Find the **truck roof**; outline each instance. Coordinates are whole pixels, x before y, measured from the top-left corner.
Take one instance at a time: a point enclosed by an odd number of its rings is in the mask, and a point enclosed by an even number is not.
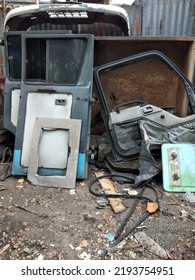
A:
[[[90,24],[98,22],[99,23],[108,23],[113,24],[119,27],[123,32],[125,36],[130,35],[130,27],[129,20],[127,12],[123,8],[111,5],[99,4],[86,3],[72,2],[51,2],[46,0],[34,5],[27,5],[22,7],[16,8],[8,12],[5,18],[4,25],[4,31],[23,31],[27,30],[34,25],[39,24],[48,23],[56,25],[57,24]]]

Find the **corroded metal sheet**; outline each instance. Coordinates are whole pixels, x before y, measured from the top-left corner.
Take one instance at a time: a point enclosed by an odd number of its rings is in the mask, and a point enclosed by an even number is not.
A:
[[[121,5],[127,12],[130,20],[131,32],[131,36],[156,37],[163,36],[161,37],[176,36],[194,36],[195,34],[194,22],[195,10],[195,0],[159,0],[161,1],[153,0],[135,0],[134,5]]]
[[[181,143],[183,144],[164,144],[162,147],[162,158],[163,180],[163,187],[166,191],[173,192],[195,192],[195,167],[194,169],[195,163],[195,144]]]

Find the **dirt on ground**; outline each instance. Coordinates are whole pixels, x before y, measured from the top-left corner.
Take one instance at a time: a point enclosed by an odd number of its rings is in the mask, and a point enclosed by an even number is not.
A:
[[[124,211],[115,214],[110,200],[93,195],[89,190],[89,183],[95,178],[94,169],[90,166],[87,181],[77,181],[75,189],[63,189],[32,185],[25,177],[9,177],[5,180],[0,182],[0,259],[9,260],[32,260],[37,259],[52,260],[56,259],[69,260],[86,259],[97,260],[102,259],[135,260],[152,260],[165,259],[176,260],[186,259],[195,260],[195,205],[185,197],[185,193],[170,193],[164,191],[160,181],[153,181],[152,185],[156,191],[159,199],[159,209],[155,211],[156,204],[149,206],[154,208],[154,212],[150,209],[153,213],[148,214],[146,201],[142,199],[132,199],[121,198]],[[125,232],[124,236],[118,244],[113,240],[117,231],[134,204],[135,210],[126,220],[126,226],[120,236]],[[124,189],[129,192],[129,184],[113,182],[114,187],[119,190]],[[143,195],[155,199],[153,189],[147,187]],[[97,183],[92,187],[99,192],[100,188]],[[145,219],[134,227],[144,214]]]

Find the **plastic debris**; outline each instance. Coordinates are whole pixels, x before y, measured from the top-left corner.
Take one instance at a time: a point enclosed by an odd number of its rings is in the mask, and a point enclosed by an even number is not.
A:
[[[18,183],[24,183],[24,179],[22,178],[20,179],[18,179]]]
[[[103,235],[104,237],[105,238],[110,241],[110,242],[114,240],[114,235],[110,234],[112,233],[108,233]]]
[[[79,246],[78,246],[74,249],[77,251],[79,251],[83,249]]]
[[[194,194],[190,192],[186,192],[183,196],[184,199],[194,205],[195,205],[195,195]]]
[[[27,181],[26,183],[24,178],[21,178],[17,180],[18,185],[17,183],[16,188],[19,189],[20,189],[26,186],[27,185],[28,185]]]
[[[91,259],[91,255],[89,254],[85,251],[83,252],[79,255],[80,260],[81,259],[86,260],[90,260]]]
[[[96,208],[99,209],[105,208],[106,207],[108,203],[107,199],[103,198],[105,197],[100,198],[102,197],[97,197],[96,200],[97,204]]]
[[[187,211],[183,210],[181,210],[181,217],[184,218],[188,218],[189,217],[189,213]]]
[[[39,261],[44,259],[44,257],[41,253],[36,259],[36,260],[40,260]]]
[[[69,189],[69,194],[71,195],[75,195],[76,194],[75,189],[71,189],[70,191]]]
[[[134,190],[130,190],[129,188],[128,193],[130,195],[135,195],[135,197],[138,193],[138,191]]]
[[[74,246],[71,244],[69,244],[70,248],[73,250],[74,250]]]

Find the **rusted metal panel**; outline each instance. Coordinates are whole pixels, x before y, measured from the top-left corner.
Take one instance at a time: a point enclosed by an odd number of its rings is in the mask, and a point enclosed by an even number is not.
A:
[[[194,36],[194,19],[195,9],[194,11],[195,4],[194,0],[175,0],[167,1],[169,0],[158,1],[152,0],[148,0],[144,2],[143,13],[143,20],[142,29],[143,27],[142,35],[145,36]]]
[[[154,0],[135,0],[135,4],[130,6],[124,5],[120,5],[126,9],[130,19],[130,23],[132,27],[131,32],[131,36],[155,37],[164,36],[162,37],[185,36],[195,36],[195,0],[160,0],[162,1]]]
[[[163,187],[166,191],[177,192],[195,192],[195,173],[194,169],[195,155],[195,145],[188,143],[184,143],[180,144],[166,144],[162,145],[162,159],[163,167],[162,165],[163,171]]]

